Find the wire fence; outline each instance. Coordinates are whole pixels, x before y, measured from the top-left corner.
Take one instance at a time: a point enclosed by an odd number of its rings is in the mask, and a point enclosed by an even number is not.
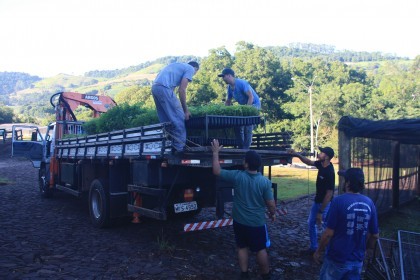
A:
[[[398,233],[398,239],[396,240],[381,238],[377,241],[371,258],[369,258],[365,264],[363,276],[364,279],[375,280],[415,280],[420,279],[420,233],[399,230]]]

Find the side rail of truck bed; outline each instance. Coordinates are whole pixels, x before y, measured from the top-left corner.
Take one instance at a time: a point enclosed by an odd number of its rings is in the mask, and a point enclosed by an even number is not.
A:
[[[171,125],[171,123],[160,123],[153,125],[145,126],[99,134],[59,140],[56,147],[57,151],[57,157],[64,159],[99,159],[110,158],[115,159],[124,158],[165,159],[169,164],[176,165],[204,167],[208,167],[212,166],[212,152],[210,146],[197,146],[188,148],[183,154],[175,154],[171,153],[172,145],[169,134],[167,130]],[[274,165],[291,163],[292,157],[287,153],[287,149],[291,147],[290,134],[283,132],[274,133],[256,134],[253,137],[253,144],[251,148],[257,150],[261,156],[264,166],[269,166]],[[225,167],[242,165],[244,156],[246,149],[225,148],[220,153],[220,164]],[[234,141],[234,139],[226,139],[230,141]]]
[[[145,126],[92,135],[81,137],[58,140],[57,147],[57,158],[85,159],[104,158],[128,158],[133,157],[137,158],[142,157],[157,158],[166,153],[170,153],[172,144],[168,137],[167,128],[172,125],[169,123],[161,123],[153,125]]]

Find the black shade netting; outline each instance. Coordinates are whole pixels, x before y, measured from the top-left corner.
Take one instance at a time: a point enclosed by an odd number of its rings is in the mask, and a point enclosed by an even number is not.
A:
[[[393,200],[392,180],[393,176],[393,167],[395,162],[393,153],[395,142],[390,140],[356,137],[351,139],[351,163],[352,167],[358,167],[363,169],[365,176],[365,187],[364,194],[370,197],[374,202],[379,213],[384,213],[392,208]],[[419,179],[420,145],[401,144],[399,150],[399,205],[409,201],[419,194]]]

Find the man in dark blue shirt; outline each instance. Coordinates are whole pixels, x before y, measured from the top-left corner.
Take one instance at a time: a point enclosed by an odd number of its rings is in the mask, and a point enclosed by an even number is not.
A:
[[[345,178],[344,188],[345,194],[338,196],[332,201],[328,216],[326,223],[327,227],[323,234],[318,248],[313,257],[316,262],[320,263],[322,253],[327,246],[325,257],[320,274],[320,279],[360,279],[366,248],[372,249],[379,236],[377,216],[377,212],[374,204],[370,198],[359,193],[364,189],[364,175],[362,169],[358,168],[352,168],[337,173]]]

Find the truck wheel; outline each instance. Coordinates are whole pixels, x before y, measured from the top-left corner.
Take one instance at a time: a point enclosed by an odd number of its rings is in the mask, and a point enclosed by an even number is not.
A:
[[[89,193],[89,209],[91,221],[95,227],[102,228],[106,227],[110,225],[110,209],[108,193],[99,180],[94,180],[91,185]]]
[[[50,188],[49,183],[47,171],[46,167],[44,164],[40,167],[38,176],[39,188],[41,196],[45,198],[48,198],[52,197],[53,193],[53,190]]]

